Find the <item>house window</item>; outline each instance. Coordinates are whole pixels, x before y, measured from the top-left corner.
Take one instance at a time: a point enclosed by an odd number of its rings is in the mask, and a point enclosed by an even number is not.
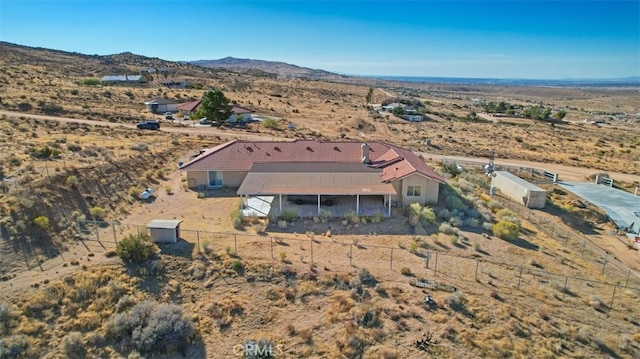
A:
[[[212,187],[221,187],[223,183],[222,175],[222,171],[209,171],[209,186]]]
[[[407,196],[420,196],[421,194],[421,187],[419,186],[407,186]]]

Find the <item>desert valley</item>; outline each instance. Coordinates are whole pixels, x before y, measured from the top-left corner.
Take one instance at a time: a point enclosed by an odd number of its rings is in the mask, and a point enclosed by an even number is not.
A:
[[[637,196],[640,183],[640,90],[636,85],[546,86],[406,82],[345,76],[280,64],[246,67],[166,61],[129,53],[99,56],[28,47],[2,42],[0,46],[0,259],[0,358],[570,358],[640,358],[640,257],[631,233],[638,224],[620,228],[605,210],[568,190],[560,181],[594,183],[596,176],[613,180],[614,190]],[[208,173],[204,184],[187,172],[201,158],[214,158],[227,145],[245,148],[237,161],[270,145],[270,157],[294,141],[311,140],[305,150],[322,154],[322,142],[347,157],[346,147],[373,148],[372,159],[408,162],[434,179],[437,202],[419,205],[393,200],[390,183],[379,193],[380,210],[365,214],[359,196],[337,196],[337,203],[288,201],[274,194],[268,214],[244,213],[238,186],[218,183]],[[544,189],[543,208],[530,208],[501,192],[492,192],[490,170],[508,171]],[[209,124],[191,107],[210,90],[222,93],[238,111],[231,122]],[[156,244],[148,240],[148,223],[159,219],[178,223],[177,242]],[[140,129],[136,124],[158,120],[159,130]],[[425,196],[425,187],[410,185],[413,196]],[[388,159],[378,152],[389,149],[398,156]],[[345,203],[358,205],[341,212]]]

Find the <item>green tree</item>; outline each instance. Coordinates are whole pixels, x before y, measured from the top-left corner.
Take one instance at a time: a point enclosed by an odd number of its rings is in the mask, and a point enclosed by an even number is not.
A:
[[[366,96],[366,100],[367,104],[372,102],[373,95],[374,89],[370,87]]]
[[[205,117],[220,124],[226,121],[232,115],[232,106],[229,99],[225,97],[221,91],[217,90],[209,90],[204,93],[198,112],[197,117]]]
[[[403,107],[402,106],[398,106],[394,108],[393,107],[392,113],[397,116],[401,116],[405,114],[405,111]]]

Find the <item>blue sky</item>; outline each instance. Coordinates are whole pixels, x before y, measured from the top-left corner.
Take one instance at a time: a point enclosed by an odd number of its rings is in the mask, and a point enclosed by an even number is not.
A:
[[[277,61],[346,74],[373,75],[552,79],[572,78],[608,78],[640,76],[640,1],[500,1],[433,1],[425,0],[403,1],[277,1],[257,0],[249,1],[199,0],[195,1],[55,0],[0,0],[0,40],[25,45],[91,54],[110,54],[128,51],[142,55],[170,60],[218,59],[227,56]]]

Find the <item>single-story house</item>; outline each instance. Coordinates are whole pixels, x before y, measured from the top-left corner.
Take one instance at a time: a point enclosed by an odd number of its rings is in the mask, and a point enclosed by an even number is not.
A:
[[[103,76],[100,80],[102,84],[107,84],[128,83],[145,83],[145,78],[141,75],[109,75]]]
[[[187,81],[183,79],[171,79],[167,80],[162,80],[158,82],[163,86],[170,88],[185,88],[187,85]]]
[[[232,112],[232,114],[228,120],[230,122],[235,122],[239,121],[246,122],[251,122],[253,121],[252,114],[254,111],[247,109],[237,105],[233,105]]]
[[[253,122],[254,120],[252,116],[253,111],[234,104],[231,110],[232,114],[227,121],[230,122],[242,121],[243,122]],[[190,116],[196,112],[201,103],[201,100],[198,100],[180,104],[176,107],[183,116]]]
[[[147,110],[153,113],[162,114],[166,112],[177,112],[179,103],[174,100],[163,98],[157,98],[143,103],[147,106]]]
[[[182,116],[190,116],[194,114],[197,110],[201,102],[201,100],[197,100],[189,102],[178,104],[177,108],[179,112]]]
[[[281,214],[283,200],[290,196],[317,198],[317,212],[320,213],[323,196],[337,199],[338,203],[355,203],[353,210],[358,214],[362,197],[384,204],[385,215],[390,216],[392,206],[407,206],[412,203],[433,204],[438,202],[439,186],[446,181],[413,152],[387,143],[373,142],[298,140],[288,142],[266,141],[262,142],[234,140],[206,150],[198,156],[181,166],[180,170],[186,172],[188,186],[193,189],[203,190],[227,187],[238,188],[237,193],[241,196],[277,196]]]
[[[410,122],[420,122],[423,120],[423,116],[421,115],[410,115],[406,114],[408,115],[402,115],[401,117],[406,120]]]

